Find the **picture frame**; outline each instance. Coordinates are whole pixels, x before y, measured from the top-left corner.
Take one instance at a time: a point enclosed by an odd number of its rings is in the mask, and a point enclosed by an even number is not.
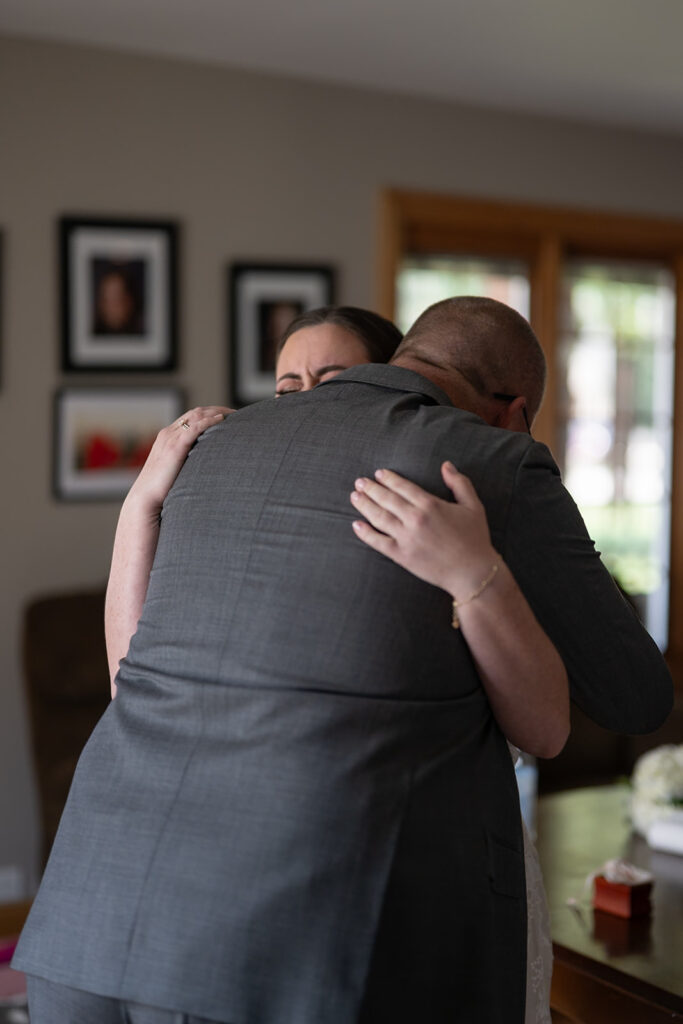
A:
[[[175,222],[163,220],[137,220],[74,216],[62,216],[59,221],[62,369],[67,372],[164,371],[175,369],[177,362],[177,335],[178,229]]]
[[[334,270],[328,265],[236,263],[229,266],[230,380],[230,403],[238,407],[272,396],[274,392],[274,374],[276,347],[283,330],[294,317],[308,310],[333,303],[334,292]]]
[[[130,488],[146,458],[159,430],[179,417],[184,408],[184,396],[180,389],[173,387],[64,387],[56,392],[54,404],[53,494],[59,500],[66,501],[122,499]]]

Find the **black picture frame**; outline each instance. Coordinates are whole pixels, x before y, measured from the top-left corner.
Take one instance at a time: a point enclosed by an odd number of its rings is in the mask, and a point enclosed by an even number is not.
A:
[[[53,495],[59,501],[109,501],[122,499],[134,481],[159,430],[179,417],[186,405],[183,391],[176,387],[105,387],[65,386],[56,392],[54,402],[53,459]]]
[[[59,218],[59,256],[61,311],[61,365],[64,372],[161,372],[175,369],[177,364],[178,274],[178,224],[168,220],[146,220],[69,215]]]
[[[239,407],[272,396],[274,392],[275,348],[284,328],[294,317],[307,310],[330,304],[334,301],[335,274],[332,266],[324,264],[300,264],[250,263],[238,262],[228,267],[228,280],[230,368],[230,404]]]

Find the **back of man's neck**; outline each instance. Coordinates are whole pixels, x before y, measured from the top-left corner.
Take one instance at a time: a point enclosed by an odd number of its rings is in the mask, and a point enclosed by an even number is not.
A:
[[[466,380],[457,371],[445,368],[423,356],[417,357],[406,354],[392,359],[391,364],[411,370],[426,378],[441,389],[456,407],[468,411],[481,415],[481,403],[473,390]]]

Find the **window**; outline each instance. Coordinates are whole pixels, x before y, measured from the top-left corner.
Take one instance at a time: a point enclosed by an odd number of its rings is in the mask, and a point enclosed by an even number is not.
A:
[[[453,294],[486,294],[508,303],[529,318],[544,347],[549,365],[549,387],[533,433],[550,446],[608,568],[636,605],[646,625],[683,681],[683,647],[670,625],[683,610],[683,512],[674,496],[683,483],[683,464],[676,474],[673,454],[677,438],[674,400],[676,392],[675,335],[683,321],[683,224],[632,217],[397,192],[384,196],[383,309],[405,329],[430,303]]]
[[[674,281],[668,268],[570,259],[563,269],[558,360],[560,397],[559,410],[560,436],[556,454],[563,469],[564,482],[581,509],[589,531],[613,576],[636,604],[646,626],[662,649],[667,646],[668,616],[673,388]]]
[[[396,324],[405,332],[421,312],[435,302],[450,295],[486,295],[510,305],[528,319],[529,315],[529,280],[528,267],[523,261],[496,259],[472,256],[407,256],[401,262],[398,273],[396,292]]]

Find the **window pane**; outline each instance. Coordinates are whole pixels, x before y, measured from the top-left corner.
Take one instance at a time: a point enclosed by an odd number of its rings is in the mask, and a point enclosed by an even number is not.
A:
[[[663,649],[666,643],[668,623],[669,557],[674,336],[674,281],[668,269],[619,263],[576,260],[567,262],[564,272],[560,354],[561,369],[560,420],[563,430],[559,455],[566,485],[580,507],[590,533],[614,577],[634,601],[651,634]]]
[[[463,255],[441,255],[437,256],[404,256],[397,278],[396,287],[397,325],[405,332],[420,314],[433,303],[455,295],[484,295],[506,303],[528,318],[529,314],[529,292],[528,269],[524,262],[518,260],[475,257]]]

